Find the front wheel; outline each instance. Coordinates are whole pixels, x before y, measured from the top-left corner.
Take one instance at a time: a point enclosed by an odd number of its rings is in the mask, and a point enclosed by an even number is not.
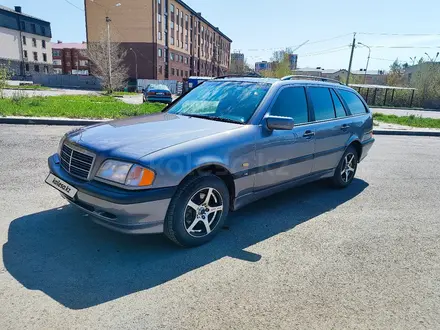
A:
[[[332,180],[335,187],[340,188],[344,188],[348,186],[353,180],[357,169],[358,161],[358,155],[356,150],[353,146],[349,146],[345,152],[338,165],[336,169]]]
[[[229,206],[229,191],[223,180],[214,175],[208,174],[194,177],[186,181],[177,191],[170,204],[165,221],[164,232],[167,237],[177,244],[185,247],[189,247],[201,245],[211,240],[219,231],[222,227],[228,214]]]

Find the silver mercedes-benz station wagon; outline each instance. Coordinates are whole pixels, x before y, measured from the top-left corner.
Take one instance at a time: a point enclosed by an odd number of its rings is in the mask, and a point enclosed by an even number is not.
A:
[[[329,178],[336,187],[345,188],[352,182],[359,162],[365,158],[374,141],[372,114],[361,96],[351,88],[337,83],[289,76],[281,79],[238,77],[221,77],[204,82],[166,107],[161,113],[108,122],[71,131],[61,138],[58,152],[48,159],[50,173],[45,182],[59,190],[68,202],[91,215],[96,222],[111,229],[131,234],[163,233],[174,242],[183,246],[196,246],[211,240],[222,227],[229,213],[270,194],[315,180]]]

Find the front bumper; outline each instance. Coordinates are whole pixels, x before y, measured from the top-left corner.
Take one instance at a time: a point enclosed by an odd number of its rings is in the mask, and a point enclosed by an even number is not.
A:
[[[78,191],[75,197],[71,198],[61,193],[62,196],[71,204],[92,216],[95,222],[108,228],[120,232],[132,234],[136,234],[159,233],[163,232],[164,220],[172,197],[177,187],[153,189],[137,191],[120,189],[103,183],[92,181],[83,181],[72,176],[63,169],[60,165],[58,155],[56,154],[48,158],[48,163],[50,172],[64,181],[76,188]]]

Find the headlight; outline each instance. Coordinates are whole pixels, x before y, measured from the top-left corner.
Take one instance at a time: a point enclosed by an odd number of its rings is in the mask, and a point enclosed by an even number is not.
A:
[[[136,187],[148,186],[152,184],[154,180],[155,176],[154,172],[148,169],[135,164],[129,163],[113,160],[106,160],[102,165],[97,173],[97,177],[121,184],[129,186]]]

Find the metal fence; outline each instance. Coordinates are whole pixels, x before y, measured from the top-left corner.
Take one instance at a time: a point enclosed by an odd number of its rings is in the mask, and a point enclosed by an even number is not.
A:
[[[101,84],[100,80],[96,77],[92,76],[70,75],[38,75],[34,74],[31,78],[34,84],[38,84],[49,87],[66,88],[82,89],[86,89],[101,90]]]
[[[177,94],[178,90],[177,89],[177,81],[173,80],[158,80],[142,79],[138,79],[137,86],[138,86],[138,90],[141,90],[145,88],[150,84],[159,84],[166,85],[170,90],[172,94]]]

